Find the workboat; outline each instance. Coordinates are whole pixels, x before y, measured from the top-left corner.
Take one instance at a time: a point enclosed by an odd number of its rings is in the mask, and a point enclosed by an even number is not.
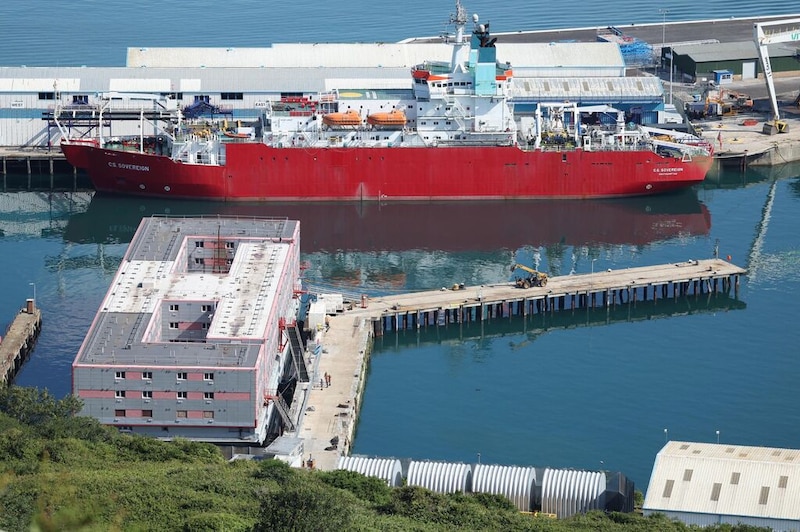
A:
[[[175,100],[153,94],[153,111],[142,112],[138,135],[111,137],[96,136],[70,139],[70,129],[60,122],[61,147],[69,163],[86,171],[96,190],[107,193],[158,197],[236,201],[464,200],[621,197],[661,193],[698,184],[712,165],[712,146],[693,135],[628,123],[624,111],[607,105],[580,106],[573,102],[540,102],[515,112],[513,70],[507,62],[498,62],[495,37],[490,36],[488,26],[473,15],[473,31],[468,36],[466,11],[458,1],[451,21],[457,30],[444,41],[453,47],[450,61],[429,61],[412,67],[407,88],[402,90],[338,89],[319,94],[283,95],[267,100],[253,123],[229,131],[206,120],[200,126],[184,117]],[[109,92],[98,112],[100,124],[115,117],[112,102],[122,96]],[[145,117],[153,124],[153,135],[143,135]]]

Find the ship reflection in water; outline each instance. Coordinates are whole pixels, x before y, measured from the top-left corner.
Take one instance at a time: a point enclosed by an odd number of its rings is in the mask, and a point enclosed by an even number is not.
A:
[[[142,217],[154,215],[189,216],[199,215],[284,217],[301,220],[301,245],[304,253],[349,251],[432,250],[456,252],[513,249],[526,245],[541,246],[557,243],[575,246],[613,244],[645,245],[670,238],[708,234],[711,225],[710,214],[691,189],[679,193],[642,198],[603,200],[544,200],[540,201],[409,203],[241,203],[153,200],[95,195],[86,212],[71,216],[65,232],[65,240],[81,243],[125,243],[130,241]]]
[[[520,249],[544,249],[551,263],[548,268],[554,275],[559,273],[553,257],[564,255],[566,248],[595,250],[616,246],[642,247],[665,240],[707,235],[711,226],[711,214],[692,189],[677,193],[652,197],[607,200],[408,203],[238,203],[155,200],[95,195],[86,212],[71,215],[64,234],[65,241],[82,243],[126,243],[130,241],[142,217],[154,215],[189,216],[202,215],[284,217],[301,221],[301,250],[310,267],[306,273],[307,280],[345,290],[355,288],[377,291],[406,290],[436,287],[455,281],[474,285],[508,281],[512,256]]]

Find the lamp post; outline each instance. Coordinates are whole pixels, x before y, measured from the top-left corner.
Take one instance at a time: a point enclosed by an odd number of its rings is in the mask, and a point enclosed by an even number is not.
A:
[[[662,16],[662,58],[664,55],[665,43],[666,17],[669,12],[669,9],[659,9],[659,12]],[[669,66],[670,70],[670,76],[669,80],[670,84],[670,98],[669,103],[673,104],[672,80],[673,72],[673,52],[670,46],[669,56],[670,62]]]
[[[33,287],[33,295],[34,303],[36,300],[36,286],[34,282],[30,282],[29,285]]]
[[[668,441],[668,429],[666,428],[663,429],[665,439],[665,443],[669,442]]]
[[[716,431],[717,444],[721,443],[720,442],[720,432],[721,431],[717,430]]]
[[[594,271],[594,264],[597,259],[598,258],[593,258],[591,261],[591,271],[592,275]]]

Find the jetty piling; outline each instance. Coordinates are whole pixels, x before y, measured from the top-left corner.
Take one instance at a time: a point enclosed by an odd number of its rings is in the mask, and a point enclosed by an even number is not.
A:
[[[35,344],[41,330],[41,310],[37,307],[35,299],[27,299],[26,304],[17,314],[0,341],[0,379],[3,384],[11,383],[27,359]]]

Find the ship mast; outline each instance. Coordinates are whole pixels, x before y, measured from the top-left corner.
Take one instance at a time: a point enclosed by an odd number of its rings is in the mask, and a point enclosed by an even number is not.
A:
[[[464,35],[464,31],[467,21],[467,15],[466,10],[461,3],[460,0],[456,0],[456,13],[450,15],[450,24],[454,24],[456,32],[453,47],[451,62],[451,70],[455,71],[464,60],[461,56],[462,49],[464,48],[466,43]],[[474,15],[475,20],[477,20],[477,15]]]

